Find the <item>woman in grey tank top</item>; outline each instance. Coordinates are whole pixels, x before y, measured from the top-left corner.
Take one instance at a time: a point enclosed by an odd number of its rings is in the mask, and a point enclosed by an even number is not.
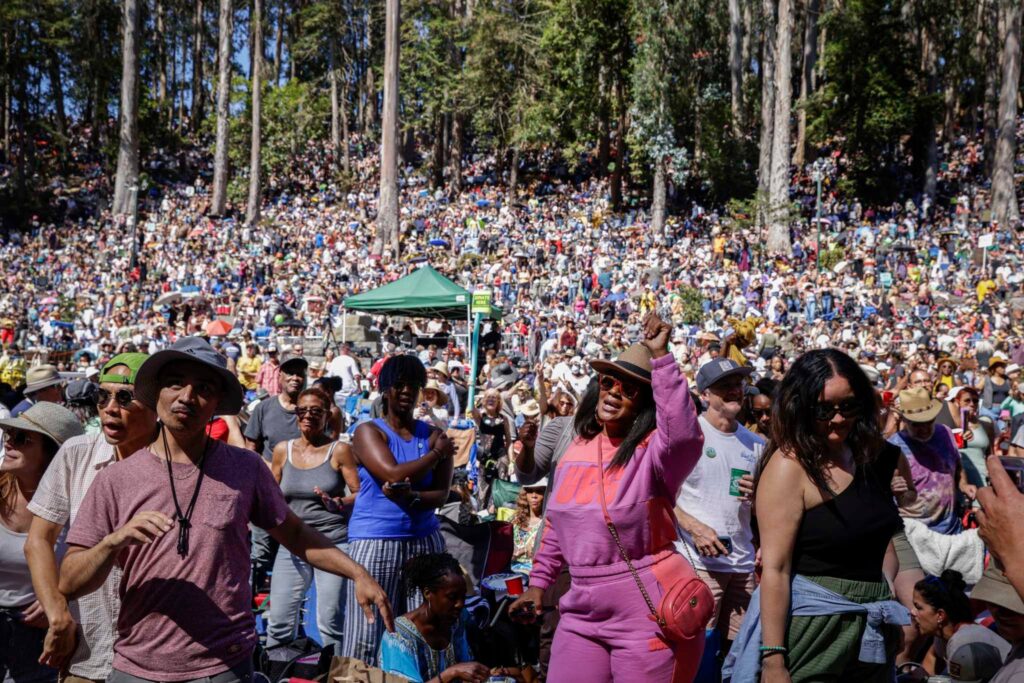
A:
[[[273,452],[271,468],[292,511],[302,520],[325,535],[342,550],[347,552],[348,520],[359,484],[358,476],[347,445],[325,436],[325,428],[330,414],[331,398],[319,388],[313,387],[299,394],[295,410],[300,434],[299,438],[278,443]],[[324,645],[341,642],[344,622],[345,593],[348,589],[348,579],[317,570],[282,546],[279,550],[273,567],[267,635],[267,647],[291,641],[296,637],[301,615],[302,602],[311,582],[315,580],[317,596],[317,626]]]

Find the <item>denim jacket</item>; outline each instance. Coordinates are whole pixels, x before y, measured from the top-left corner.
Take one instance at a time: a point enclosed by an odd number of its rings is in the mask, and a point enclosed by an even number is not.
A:
[[[862,614],[867,616],[867,623],[861,641],[859,659],[865,663],[886,663],[885,642],[881,628],[882,624],[905,625],[910,623],[909,611],[898,602],[890,600],[861,604],[855,603],[801,575],[795,575],[791,585],[790,616],[820,616],[838,614]],[[723,663],[722,682],[736,681],[743,682],[758,680],[760,668],[760,648],[762,644],[760,613],[760,587],[753,593],[739,633]]]

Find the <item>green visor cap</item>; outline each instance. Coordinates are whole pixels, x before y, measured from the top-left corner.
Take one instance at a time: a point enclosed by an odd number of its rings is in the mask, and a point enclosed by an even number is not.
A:
[[[139,369],[142,365],[150,356],[144,353],[122,353],[113,357],[104,365],[98,380],[100,384],[105,383],[134,384]],[[118,366],[125,366],[129,368],[130,372],[128,375],[112,374],[108,371]]]

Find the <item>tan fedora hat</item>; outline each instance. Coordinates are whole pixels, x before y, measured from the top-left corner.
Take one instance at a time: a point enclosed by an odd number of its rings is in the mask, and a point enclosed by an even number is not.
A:
[[[629,347],[613,361],[601,360],[590,360],[591,367],[598,373],[611,375],[646,384],[651,384],[651,355],[647,347],[640,343],[636,343]]]
[[[529,399],[520,405],[519,412],[526,418],[534,417],[540,414],[540,407],[538,402],[534,399]]]
[[[902,418],[910,422],[925,423],[934,421],[943,407],[943,402],[933,397],[926,387],[921,387],[914,389],[902,390],[899,395],[899,413]]]
[[[64,381],[61,377],[56,367],[51,364],[44,364],[30,368],[26,374],[26,385],[23,393],[31,394],[48,387],[60,384]]]

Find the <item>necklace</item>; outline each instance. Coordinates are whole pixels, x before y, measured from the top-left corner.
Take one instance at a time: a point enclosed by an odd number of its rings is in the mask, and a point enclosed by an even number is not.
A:
[[[178,501],[174,482],[175,478],[173,471],[166,433],[162,425],[161,432],[175,512],[175,520],[178,526],[177,553],[182,557],[187,557],[189,550],[189,533],[192,525],[191,520],[198,497],[199,491],[205,475],[203,467],[209,443],[209,434],[207,434],[204,443],[203,453],[195,467],[200,474],[185,512],[183,513]]]

